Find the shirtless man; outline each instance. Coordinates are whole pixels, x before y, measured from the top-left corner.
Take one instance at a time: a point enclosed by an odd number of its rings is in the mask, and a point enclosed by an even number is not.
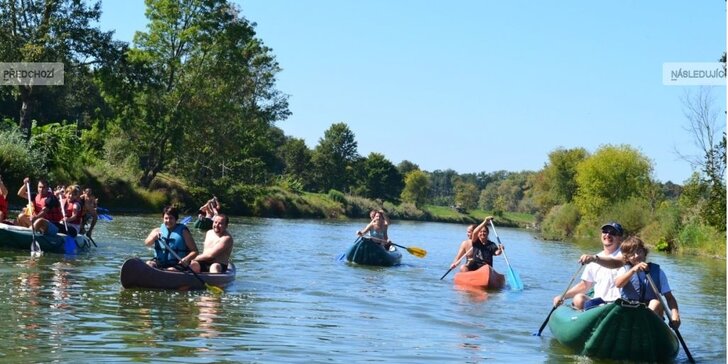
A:
[[[193,271],[197,272],[224,273],[227,269],[233,246],[233,239],[227,230],[229,219],[225,214],[218,214],[213,219],[213,226],[211,230],[207,231],[204,242],[203,252],[194,258],[190,265]]]
[[[95,226],[98,219],[98,214],[97,209],[98,199],[94,196],[91,188],[86,188],[83,192],[80,199],[82,203],[82,222],[81,226],[82,230],[81,233],[85,233],[86,236],[90,238],[93,230]],[[84,232],[84,228],[87,223],[89,226],[88,230]]]

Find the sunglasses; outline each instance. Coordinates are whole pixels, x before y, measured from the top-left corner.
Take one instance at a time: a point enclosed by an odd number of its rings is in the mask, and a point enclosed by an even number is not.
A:
[[[617,236],[621,235],[619,234],[613,229],[604,229],[601,231],[603,234],[607,234],[613,236]]]

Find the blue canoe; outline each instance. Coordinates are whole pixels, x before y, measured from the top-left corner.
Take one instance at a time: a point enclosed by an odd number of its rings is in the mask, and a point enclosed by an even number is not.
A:
[[[388,251],[380,244],[366,237],[359,237],[351,248],[346,252],[346,260],[350,262],[364,265],[379,266],[384,266],[386,267],[400,264],[402,255],[396,247],[392,245]]]

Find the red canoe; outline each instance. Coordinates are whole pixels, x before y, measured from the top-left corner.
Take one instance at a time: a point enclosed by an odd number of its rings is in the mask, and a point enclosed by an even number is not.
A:
[[[503,288],[505,284],[505,276],[497,272],[489,265],[484,265],[484,266],[475,271],[463,272],[458,272],[454,277],[453,284],[465,286],[473,286],[491,289],[496,289]]]

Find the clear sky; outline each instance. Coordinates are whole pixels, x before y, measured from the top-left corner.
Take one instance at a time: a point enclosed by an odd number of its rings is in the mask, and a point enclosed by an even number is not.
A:
[[[553,149],[583,147],[591,153],[604,144],[630,144],[652,160],[656,180],[683,183],[691,174],[691,166],[677,156],[676,149],[685,154],[700,154],[688,132],[681,97],[695,87],[663,86],[662,67],[665,62],[716,62],[726,49],[726,2],[714,0],[593,2],[589,1],[376,0],[238,0],[244,17],[255,23],[258,36],[272,51],[283,70],[278,76],[277,89],[289,95],[291,117],[277,124],[287,135],[304,139],[312,149],[332,123],[345,122],[355,134],[361,156],[377,151],[395,164],[407,159],[428,171],[452,169],[460,173],[542,169]],[[145,31],[144,0],[102,0],[101,29],[116,31],[116,39],[131,41],[135,31]],[[713,89],[717,109],[725,111],[725,86]]]

